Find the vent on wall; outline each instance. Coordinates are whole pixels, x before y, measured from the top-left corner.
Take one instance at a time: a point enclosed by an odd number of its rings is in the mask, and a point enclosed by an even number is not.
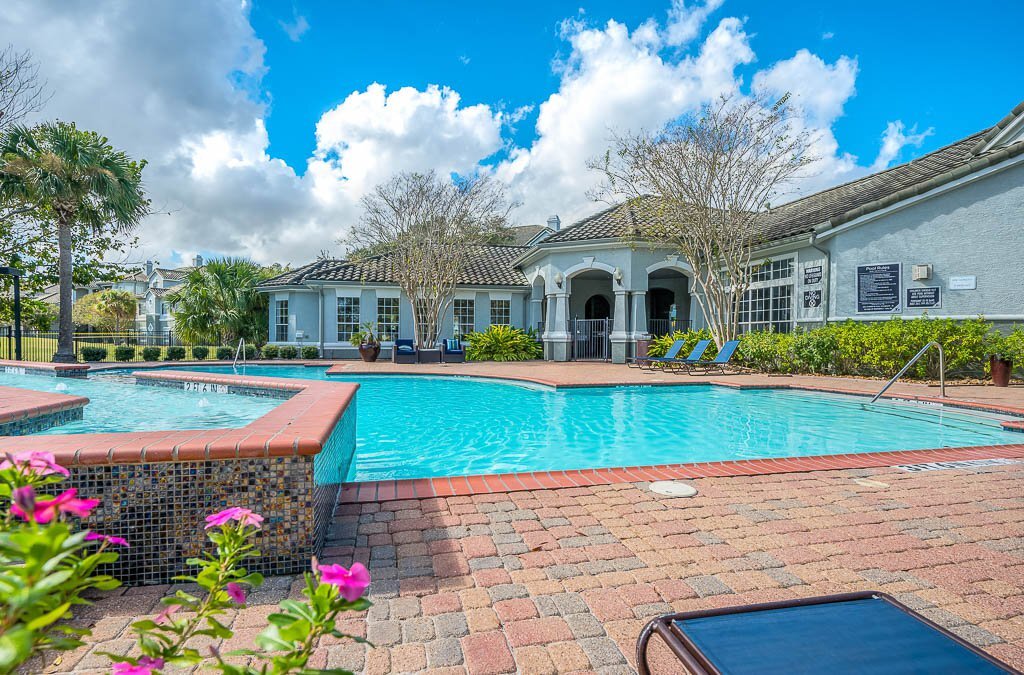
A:
[[[929,280],[932,275],[932,264],[916,264],[912,266],[912,280],[916,281]]]

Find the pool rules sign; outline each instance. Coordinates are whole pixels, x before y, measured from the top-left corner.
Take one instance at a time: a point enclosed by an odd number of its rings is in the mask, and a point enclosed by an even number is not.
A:
[[[857,288],[857,313],[896,313],[901,311],[901,296],[902,284],[900,263],[883,263],[857,266],[856,280]]]

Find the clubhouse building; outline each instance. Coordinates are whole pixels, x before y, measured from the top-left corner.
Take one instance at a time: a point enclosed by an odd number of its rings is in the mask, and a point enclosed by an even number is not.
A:
[[[763,243],[754,251],[752,283],[741,305],[741,328],[786,331],[846,320],[866,321],[927,316],[966,319],[982,316],[1003,325],[1024,322],[1024,102],[994,126],[910,162],[802,198],[762,213],[760,225]],[[677,328],[700,328],[704,323],[694,293],[691,268],[674,251],[632,242],[632,235],[658,216],[656,196],[614,206],[564,228],[555,216],[546,225],[517,228],[518,246],[479,246],[456,291],[440,337],[459,337],[497,323],[535,329],[543,341],[545,358],[552,360],[595,359],[622,362],[635,351],[636,341]],[[348,342],[361,323],[373,321],[387,339],[413,337],[410,304],[395,284],[386,255],[362,261],[320,260],[272,278],[260,287],[269,295],[269,334],[271,344],[317,345],[327,358],[357,358],[357,351]]]

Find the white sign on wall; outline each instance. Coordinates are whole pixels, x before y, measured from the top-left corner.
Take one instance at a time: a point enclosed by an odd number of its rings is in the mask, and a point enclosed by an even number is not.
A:
[[[950,276],[948,282],[948,288],[951,290],[976,290],[976,276],[972,275],[966,275],[964,276]]]

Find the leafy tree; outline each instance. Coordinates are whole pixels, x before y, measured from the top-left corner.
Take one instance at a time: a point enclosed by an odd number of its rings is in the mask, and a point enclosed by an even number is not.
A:
[[[481,245],[486,244],[507,229],[509,214],[515,205],[506,199],[504,186],[487,176],[454,180],[431,173],[400,173],[362,198],[363,216],[353,229],[348,242],[353,248],[386,257],[396,281],[411,303],[414,332],[419,347],[430,348],[436,344],[441,321],[452,300],[454,288]]]
[[[74,362],[72,309],[74,236],[77,229],[101,236],[119,237],[131,232],[148,212],[149,202],[145,197],[142,181],[142,171],[146,162],[136,162],[123,152],[114,149],[105,138],[93,132],[79,130],[72,123],[56,122],[32,128],[16,125],[5,131],[0,138],[0,194],[35,205],[44,219],[51,219],[57,228],[60,299],[58,348],[52,360],[60,362]]]
[[[280,271],[276,268],[264,268],[252,261],[240,258],[224,258],[209,261],[203,266],[192,269],[180,285],[173,288],[164,298],[172,305],[176,332],[183,340],[197,344],[231,344],[242,338],[253,344],[260,345],[267,341],[267,321],[268,297],[256,289],[259,284]]]
[[[40,331],[49,331],[56,317],[57,312],[54,305],[43,301],[30,298],[21,297],[21,311],[23,327]],[[0,324],[14,325],[14,310],[12,297],[0,297]]]
[[[130,326],[137,313],[137,301],[134,295],[127,291],[115,289],[108,289],[98,293],[97,310],[102,316],[106,317],[111,321],[115,332],[120,332]]]

